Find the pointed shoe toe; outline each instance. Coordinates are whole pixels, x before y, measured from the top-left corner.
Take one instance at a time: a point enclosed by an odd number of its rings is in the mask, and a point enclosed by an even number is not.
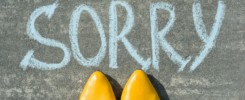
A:
[[[151,83],[148,77],[144,72],[145,71],[139,70],[135,70],[137,71],[134,71],[132,75],[130,77],[126,84],[122,93],[121,100],[160,100],[160,99],[155,89]]]
[[[113,90],[110,84],[110,83],[106,77],[103,73],[99,71],[95,71],[89,78],[85,85],[83,90],[80,96],[79,100],[116,100]]]

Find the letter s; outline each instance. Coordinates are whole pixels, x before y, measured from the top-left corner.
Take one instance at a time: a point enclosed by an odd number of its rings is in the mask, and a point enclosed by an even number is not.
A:
[[[33,52],[34,54],[34,50],[29,50],[23,59],[20,64],[20,67],[24,69],[24,71],[27,67],[28,66],[34,68],[45,70],[50,70],[54,69],[61,68],[68,64],[70,60],[70,55],[71,57],[69,50],[65,45],[58,41],[51,39],[42,37],[36,29],[35,26],[35,22],[38,17],[42,14],[45,13],[46,16],[50,19],[52,16],[57,6],[58,6],[56,2],[50,5],[44,6],[37,9],[32,13],[28,21],[27,26],[27,33],[30,38],[37,41],[38,42],[44,45],[48,46],[55,47],[59,48],[63,50],[64,54],[63,60],[59,63],[48,63],[40,61],[34,57]]]

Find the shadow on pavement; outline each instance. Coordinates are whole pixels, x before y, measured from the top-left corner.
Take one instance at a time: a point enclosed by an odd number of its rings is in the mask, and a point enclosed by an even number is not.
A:
[[[152,84],[156,90],[160,98],[160,100],[170,100],[168,95],[163,85],[153,76],[148,74],[148,76]]]
[[[163,85],[153,76],[148,74],[149,75],[147,75],[152,84],[156,90],[160,98],[160,100],[170,100],[168,95]],[[105,74],[111,84],[112,87],[115,94],[117,100],[120,100],[123,88],[121,86],[117,81],[110,76],[106,74]]]
[[[106,73],[106,76],[111,84],[111,85],[113,89],[113,91],[116,97],[116,100],[120,100],[122,92],[122,88],[120,84],[114,79],[108,75]]]

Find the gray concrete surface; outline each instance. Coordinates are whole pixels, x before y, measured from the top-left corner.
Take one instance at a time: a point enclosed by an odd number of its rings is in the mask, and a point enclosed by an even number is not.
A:
[[[68,65],[62,68],[53,70],[43,70],[32,68],[22,69],[19,65],[28,50],[32,49],[36,50],[34,54],[37,59],[47,62],[59,62],[63,57],[63,52],[59,49],[43,45],[31,39],[27,36],[26,27],[27,22],[32,12],[39,7],[51,4],[55,1],[43,0],[1,0],[0,3],[0,100],[77,100],[82,89],[87,79],[92,72],[96,70],[100,70],[107,74],[115,90],[116,95],[119,99],[122,88],[133,71],[141,67],[128,53],[123,44],[119,41],[118,54],[118,64],[119,68],[115,69],[109,68],[108,46],[106,56],[98,67],[92,67],[88,68],[81,65],[72,57]],[[245,18],[245,0],[224,0],[226,6],[226,11],[225,18],[218,37],[216,41],[216,46],[198,67],[195,71],[189,73],[189,67],[191,63],[188,64],[184,71],[177,73],[178,66],[171,61],[164,52],[160,52],[160,70],[158,71],[152,67],[146,71],[153,83],[162,99],[181,100],[244,100],[245,88],[245,72]],[[110,3],[108,0],[58,0],[59,5],[50,21],[43,15],[39,17],[36,23],[36,27],[42,36],[58,40],[65,44],[67,47],[71,48],[69,36],[69,26],[71,15],[76,6],[83,4],[89,5],[95,9],[102,21],[106,36],[107,44],[109,39],[109,26],[108,11]],[[197,34],[194,27],[192,13],[192,4],[195,0],[162,0],[168,2],[175,6],[175,10],[177,19],[173,28],[167,36],[168,40],[171,44],[181,55],[186,56],[190,55],[194,56],[198,54],[204,44],[200,39]],[[135,26],[127,37],[132,44],[136,47],[139,53],[145,57],[151,57],[151,34],[149,8],[151,3],[159,2],[161,0],[126,0],[133,7],[135,16]],[[80,21],[79,32],[79,43],[81,51],[86,57],[93,57],[100,47],[99,38],[97,31],[89,15],[84,13]],[[217,5],[217,0],[202,0],[202,4],[204,19],[208,33],[210,32],[216,11]],[[122,29],[125,16],[125,11],[119,8],[119,29]],[[163,27],[168,20],[159,20],[159,27]]]

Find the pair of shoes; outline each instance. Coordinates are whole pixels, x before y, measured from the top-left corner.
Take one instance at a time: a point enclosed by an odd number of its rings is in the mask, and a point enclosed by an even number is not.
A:
[[[121,100],[160,100],[160,99],[156,91],[150,81],[147,75],[141,70],[137,70],[135,71],[134,71],[132,75],[131,75],[124,88],[121,96]],[[103,73],[99,71],[95,71],[89,78],[80,96],[79,100],[116,100],[114,93],[109,81]]]

